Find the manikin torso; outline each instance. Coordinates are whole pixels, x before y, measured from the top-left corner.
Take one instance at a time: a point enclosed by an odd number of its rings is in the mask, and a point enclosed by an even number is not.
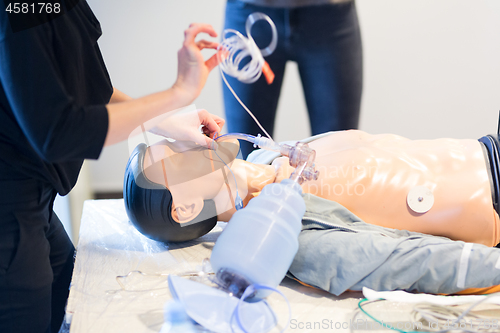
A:
[[[303,183],[303,191],[340,203],[366,222],[386,227],[414,231],[492,246],[499,242],[499,218],[493,207],[491,186],[485,156],[480,143],[476,140],[439,139],[435,140],[410,140],[393,134],[372,135],[355,130],[338,132],[310,143],[310,147],[316,150],[316,167],[320,172],[319,180]],[[408,206],[407,199],[409,191],[418,186],[422,186],[431,190],[434,201],[432,207],[424,213],[417,213]],[[288,177],[293,170],[289,165],[287,158],[279,158],[272,163],[279,168],[276,183]]]
[[[410,140],[393,134],[371,135],[361,131],[352,130],[336,132],[308,144],[316,151],[316,168],[320,173],[317,181],[304,182],[303,191],[342,204],[365,222],[391,228],[413,231],[492,246],[500,242],[499,218],[492,205],[492,193],[485,155],[480,143],[476,140],[439,139],[435,140]],[[214,154],[206,150],[196,154],[182,154],[182,159],[174,163],[169,162],[175,154],[166,144],[153,145],[155,158],[151,159],[149,149],[144,162],[147,178],[170,188],[174,199],[175,210],[187,220],[193,219],[202,207],[195,202],[202,203],[204,199],[214,199],[220,221],[228,221],[234,212],[235,183],[228,172],[224,178],[220,170],[212,173],[215,163],[222,164]],[[230,165],[245,205],[268,184],[288,178],[293,170],[288,164],[288,159],[284,157],[275,160],[271,166],[255,164],[240,160],[233,160]],[[416,187],[422,187],[431,192],[434,202],[424,214],[413,211],[407,204],[408,193]],[[206,176],[198,177],[201,164],[205,164]],[[182,176],[182,182],[172,182],[176,173]],[[189,182],[185,182],[185,174],[197,175]]]

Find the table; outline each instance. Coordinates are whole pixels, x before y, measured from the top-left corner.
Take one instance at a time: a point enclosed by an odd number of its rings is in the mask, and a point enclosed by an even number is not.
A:
[[[74,270],[66,312],[67,321],[70,325],[70,333],[85,332],[100,333],[125,332],[159,332],[163,322],[163,304],[171,299],[166,276],[157,276],[152,274],[177,274],[200,269],[203,259],[210,257],[211,249],[226,224],[221,222],[208,234],[196,240],[178,244],[166,244],[148,239],[137,231],[129,221],[126,214],[123,200],[93,200],[85,202],[83,212]],[[278,288],[291,303],[292,314],[289,332],[326,332],[349,331],[346,326],[353,317],[353,312],[362,296],[359,292],[346,293],[338,297],[323,291],[304,286],[286,277]],[[408,317],[409,308],[399,304],[385,303],[384,307],[373,307],[374,314],[390,313],[392,318]],[[280,319],[280,323],[285,323],[288,313],[288,309],[283,299],[275,294],[269,297],[269,302]],[[123,287],[117,282],[117,276],[125,276],[136,269],[146,274],[131,273],[128,277],[118,278]],[[280,332],[278,328],[271,332]]]

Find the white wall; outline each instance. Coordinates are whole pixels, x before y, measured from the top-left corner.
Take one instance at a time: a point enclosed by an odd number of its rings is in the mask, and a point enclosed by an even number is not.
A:
[[[358,0],[357,4],[362,30],[364,49],[365,76],[361,123],[361,129],[374,133],[390,132],[416,139],[441,137],[474,138],[496,131],[498,111],[500,107],[500,3],[496,0]],[[174,82],[176,75],[176,52],[183,41],[183,30],[192,22],[206,22],[212,24],[217,31],[221,31],[223,24],[224,0],[186,0],[182,1],[164,0],[88,0],[103,28],[100,45],[114,85],[134,97],[168,88]],[[276,140],[301,138],[309,135],[305,106],[296,67],[290,63],[287,70],[278,112],[278,125],[275,136]],[[91,186],[96,190],[121,190],[123,173],[128,156],[127,143],[104,149],[99,161],[89,163],[91,171]],[[195,102],[198,108],[204,108],[215,114],[223,115],[220,79],[217,72],[212,72],[202,94]]]
[[[391,132],[414,138],[434,138],[438,137],[477,138],[487,133],[496,132],[498,112],[500,108],[500,3],[496,0],[478,0],[474,1],[458,0],[413,0],[364,0],[358,1],[365,53],[365,77],[361,128],[374,133]]]

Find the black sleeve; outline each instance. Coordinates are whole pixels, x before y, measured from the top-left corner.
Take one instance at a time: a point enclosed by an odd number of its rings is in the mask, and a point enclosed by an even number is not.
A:
[[[0,41],[0,79],[13,113],[22,130],[32,146],[43,159],[51,163],[56,162],[98,157],[102,149],[107,132],[108,124],[108,117],[107,110],[104,104],[96,105],[89,105],[78,101],[74,94],[69,94],[68,89],[85,89],[85,84],[80,87],[69,87],[65,79],[72,68],[61,67],[56,55],[58,51],[54,46],[54,33],[52,24],[44,24],[38,27],[11,34]],[[78,67],[82,60],[78,58],[86,55],[79,54],[78,50],[74,50],[66,55],[76,59],[66,59]],[[76,43],[81,36],[75,35]],[[67,41],[74,46],[75,40]],[[84,47],[84,43],[79,44]]]

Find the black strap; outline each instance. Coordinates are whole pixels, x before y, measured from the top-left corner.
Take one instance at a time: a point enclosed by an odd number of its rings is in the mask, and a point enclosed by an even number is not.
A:
[[[490,173],[493,185],[492,191],[492,195],[493,203],[496,212],[500,214],[499,210],[500,182],[499,172],[500,170],[500,158],[498,137],[495,135],[487,135],[479,139],[479,142],[483,143],[487,150],[490,169]]]

